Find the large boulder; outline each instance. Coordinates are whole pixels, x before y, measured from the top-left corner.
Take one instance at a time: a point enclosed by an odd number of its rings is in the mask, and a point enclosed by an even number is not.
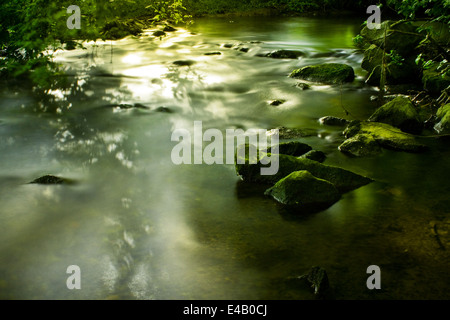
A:
[[[386,83],[389,84],[412,83],[419,82],[420,74],[420,70],[415,61],[415,56],[399,56],[404,60],[399,61],[395,61],[390,54],[390,50],[385,54],[386,72]],[[384,50],[374,44],[371,44],[364,52],[364,57],[361,65],[363,69],[369,72],[367,83],[371,85],[379,85],[381,77],[381,66],[383,62]]]
[[[447,74],[442,74],[438,69],[439,66],[437,64],[431,68],[423,70],[422,82],[425,90],[432,94],[438,95],[448,87],[450,86],[450,76]]]
[[[447,104],[438,109],[438,110],[436,115],[439,122],[434,126],[435,130],[439,133],[450,133],[450,104]]]
[[[371,179],[338,167],[330,166],[322,164],[316,161],[305,158],[298,158],[293,156],[278,154],[278,162],[279,168],[277,173],[273,175],[261,175],[261,168],[270,167],[273,163],[267,165],[261,164],[268,159],[264,157],[272,156],[271,160],[276,161],[274,155],[268,155],[261,152],[258,156],[260,161],[249,161],[248,157],[243,157],[238,154],[236,156],[236,162],[235,166],[237,174],[245,181],[268,184],[273,185],[293,172],[305,170],[308,171],[317,178],[326,180],[332,183],[341,192],[353,190],[372,182]]]
[[[324,64],[307,66],[293,71],[290,75],[290,77],[295,78],[299,78],[305,80],[327,84],[339,84],[347,82],[352,82],[355,77],[354,69],[350,66],[345,64],[329,63],[331,64]]]
[[[372,135],[368,134],[357,134],[357,135],[348,139],[341,144],[338,149],[342,152],[356,157],[373,156],[378,154],[382,152],[382,148]]]
[[[344,136],[349,139],[359,134],[367,134],[372,136],[379,145],[385,148],[400,151],[417,153],[427,151],[427,146],[419,143],[413,135],[403,132],[399,129],[384,123],[364,121],[352,121],[344,132]]]
[[[360,33],[364,40],[372,44],[374,44],[378,47],[384,49],[389,53],[391,49],[394,50],[403,56],[407,56],[411,55],[411,48],[415,48],[425,37],[425,35],[418,32],[416,26],[409,22],[405,21],[391,21],[387,20],[382,23],[380,29],[369,29],[367,26],[362,29]]]
[[[369,121],[385,123],[401,129],[402,131],[410,133],[417,134],[421,132],[423,125],[420,119],[419,113],[416,108],[408,97],[402,96],[398,96],[393,100],[387,103],[376,110],[369,119]]]
[[[270,196],[282,204],[302,210],[309,211],[322,210],[328,208],[340,199],[340,194],[333,184],[325,180],[317,178],[307,171],[296,171],[279,181],[271,188],[266,191],[265,194]]]

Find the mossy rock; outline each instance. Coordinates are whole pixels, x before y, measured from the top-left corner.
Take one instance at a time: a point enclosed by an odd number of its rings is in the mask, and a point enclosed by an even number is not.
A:
[[[261,168],[267,168],[274,164],[264,165],[259,161],[255,161],[254,157],[252,162],[247,158],[236,157],[236,162],[235,166],[237,174],[245,181],[273,185],[283,178],[296,171],[300,171],[304,170],[308,171],[316,177],[331,182],[341,192],[345,192],[353,190],[372,182],[371,179],[346,170],[341,168],[322,164],[316,161],[304,158],[298,158],[294,156],[279,154],[278,159],[279,169],[277,173],[273,175],[261,175]],[[267,161],[266,156],[272,156],[271,160],[276,161],[275,155],[260,153],[257,159]]]
[[[266,191],[265,194],[272,197],[281,204],[291,207],[310,212],[311,211],[322,210],[328,208],[339,200],[341,196],[340,194],[333,184],[325,180],[317,178],[307,171],[296,171],[279,181],[271,188]]]
[[[301,51],[289,50],[277,50],[267,54],[266,57],[268,57],[276,59],[297,59],[302,56],[305,56],[305,53]]]
[[[105,39],[112,40],[118,40],[130,35],[138,35],[141,33],[144,26],[137,22],[133,20],[129,20],[125,21],[113,21],[106,24],[103,28],[102,33]]]
[[[450,133],[450,104],[447,104],[438,109],[436,116],[439,122],[434,127],[437,132],[441,134],[442,133]]]
[[[416,141],[416,137],[388,124],[378,122],[360,121],[352,121],[344,132],[344,136],[348,139],[360,134],[367,134],[372,136],[379,145],[387,149],[392,149],[392,150],[409,152],[418,153],[426,151],[428,147]]]
[[[377,109],[372,115],[369,119],[369,121],[385,123],[401,129],[402,131],[415,134],[419,134],[422,130],[424,124],[421,122],[419,112],[408,97],[399,96]]]
[[[369,29],[367,26],[362,29],[360,33],[364,40],[381,48],[385,49],[389,53],[392,49],[404,56],[414,55],[412,48],[415,48],[425,37],[425,35],[418,32],[416,27],[411,23],[407,21],[390,21],[388,20],[381,23],[381,29]],[[386,42],[384,38],[386,30]]]
[[[348,125],[350,121],[340,118],[331,116],[327,116],[319,119],[319,121],[322,125],[333,126],[344,126]]]
[[[432,68],[424,70],[422,80],[424,90],[428,91],[429,93],[438,95],[448,87],[450,86],[450,77],[446,73],[444,76],[437,70],[438,66],[437,65]]]
[[[331,64],[324,64],[307,66],[293,71],[290,75],[290,77],[295,78],[299,78],[305,80],[327,84],[339,84],[353,81],[355,77],[354,69],[350,66],[345,64],[329,63]]]
[[[41,177],[30,182],[30,184],[34,184],[51,185],[55,185],[66,184],[70,185],[71,184],[75,184],[75,181],[70,179],[63,178],[51,175],[47,175],[42,177]]]
[[[344,153],[348,154],[352,156],[357,157],[373,156],[381,153],[382,150],[379,144],[372,135],[368,134],[357,134],[357,135],[344,141],[339,147],[339,150]]]
[[[292,128],[282,127],[278,127],[269,131],[271,132],[275,132],[273,131],[277,130],[279,135],[279,139],[287,139],[285,140],[294,139],[315,136],[317,135],[317,130],[313,129],[304,129]]]
[[[294,156],[301,156],[312,150],[312,147],[304,143],[297,141],[291,141],[289,142],[281,143],[277,146],[278,148],[278,153],[281,154],[289,155]],[[270,147],[261,151],[268,153],[274,153],[273,148]]]
[[[393,62],[389,55],[386,55],[386,61],[387,65],[386,72],[386,84],[416,83],[419,83],[420,75],[420,70],[415,61],[415,57],[411,56],[403,57],[403,62]],[[361,66],[364,69],[369,72],[369,76],[366,82],[371,85],[380,85],[381,73],[381,68],[383,57],[383,49],[373,44],[364,51],[364,57]]]
[[[300,156],[300,158],[304,158],[319,162],[319,163],[323,163],[326,159],[326,155],[324,152],[316,150],[312,150]]]
[[[166,35],[166,32],[165,32],[161,30],[159,30],[155,31],[152,35],[155,37],[162,37]]]

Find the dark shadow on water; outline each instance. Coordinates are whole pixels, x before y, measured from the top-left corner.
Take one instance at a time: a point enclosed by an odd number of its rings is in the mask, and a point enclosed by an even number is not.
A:
[[[317,214],[329,208],[330,207],[316,207],[304,208],[302,209],[289,207],[281,204],[277,204],[277,210],[281,217],[285,220],[291,222],[303,223],[308,220],[312,218]]]

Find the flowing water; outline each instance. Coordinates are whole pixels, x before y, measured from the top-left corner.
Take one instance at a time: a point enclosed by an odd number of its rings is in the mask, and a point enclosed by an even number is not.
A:
[[[265,18],[201,19],[187,29],[181,28],[161,39],[152,37],[150,31],[140,37],[131,37],[118,41],[85,45],[87,49],[56,53],[56,61],[62,63],[73,83],[69,90],[52,90],[48,96],[40,96],[25,88],[2,89],[0,107],[0,299],[314,299],[309,290],[292,284],[288,279],[305,273],[313,266],[321,266],[327,270],[335,299],[449,299],[449,189],[448,177],[450,153],[443,142],[429,139],[430,151],[421,155],[387,151],[375,158],[352,159],[339,152],[343,128],[322,126],[317,119],[324,116],[336,116],[348,119],[367,119],[377,106],[369,100],[375,89],[364,85],[364,71],[359,67],[363,56],[353,49],[352,39],[359,31],[360,20],[301,18]],[[269,129],[281,126],[306,129],[313,134],[300,140],[327,154],[326,164],[335,165],[372,177],[376,182],[344,195],[341,201],[321,213],[299,216],[282,209],[257,186],[242,183],[231,165],[174,165],[170,154],[176,143],[170,140],[174,129],[193,130],[194,121],[202,121],[204,129]],[[354,67],[357,77],[353,84],[344,86],[314,86],[303,92],[287,74],[304,65],[324,62],[346,63]],[[277,49],[303,50],[307,55],[296,60],[280,60],[256,56]],[[39,185],[27,183],[47,173],[76,180],[74,185]],[[369,290],[366,284],[370,264],[381,267],[381,290]],[[69,290],[66,285],[70,264],[81,268],[81,290]],[[181,60],[195,62],[190,66],[178,66],[172,62]],[[275,99],[287,100],[281,106],[271,106],[268,102]],[[219,51],[222,55],[204,55]],[[118,107],[137,104],[134,108]]]

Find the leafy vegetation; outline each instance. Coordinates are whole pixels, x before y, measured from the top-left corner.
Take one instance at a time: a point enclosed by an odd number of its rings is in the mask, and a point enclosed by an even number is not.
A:
[[[319,12],[324,13],[336,10],[351,10],[365,13],[365,8],[373,4],[373,0],[222,0],[82,0],[77,2],[82,14],[82,28],[70,30],[65,25],[69,16],[66,9],[75,2],[71,0],[3,0],[0,12],[0,71],[4,79],[19,79],[26,78],[43,87],[49,87],[61,75],[57,71],[57,66],[52,63],[51,54],[54,50],[61,48],[74,48],[74,40],[116,39],[129,34],[136,34],[150,23],[165,21],[177,23],[190,21],[191,17],[207,14],[218,14],[257,10],[267,10],[285,13]],[[450,1],[446,0],[384,0],[379,3],[385,5],[404,17],[411,18],[426,16],[438,21],[450,22]],[[361,39],[355,38],[355,44],[359,43]]]
[[[73,39],[90,40],[116,38],[118,29],[128,27],[127,32],[118,34],[123,35],[133,33],[138,33],[142,24],[136,26],[136,21],[155,22],[166,20],[178,23],[189,18],[181,0],[124,0],[120,1],[98,0],[88,0],[78,1],[82,16],[82,29],[68,29],[66,23],[69,16],[66,9],[73,4],[73,0],[58,0],[54,1],[40,0],[4,0],[0,12],[0,40],[1,46],[0,69],[3,78],[10,79],[30,79],[41,87],[49,88],[61,74],[57,70],[57,66],[51,61],[51,53],[55,50],[66,46],[73,47]]]

